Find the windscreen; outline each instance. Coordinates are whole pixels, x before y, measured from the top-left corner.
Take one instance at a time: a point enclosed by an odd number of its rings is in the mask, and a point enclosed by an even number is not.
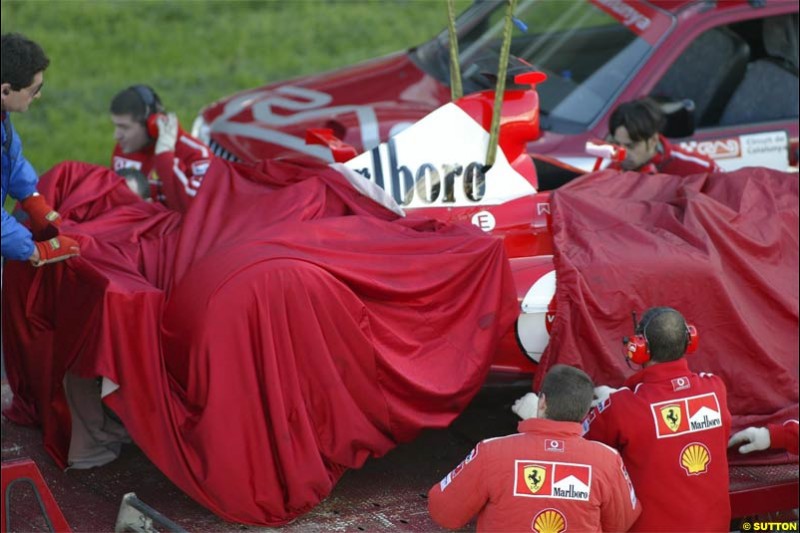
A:
[[[671,16],[645,3],[616,0],[565,1],[561,0],[523,0],[518,3],[514,16],[516,20],[511,45],[512,63],[526,62],[548,75],[548,80],[538,86],[542,127],[561,133],[577,133],[590,127],[624,84],[641,65],[674,22]],[[475,3],[458,18],[459,54],[465,93],[494,88],[507,2],[485,1]],[[421,68],[444,83],[449,84],[449,59],[448,36],[446,31],[414,52],[415,57]]]

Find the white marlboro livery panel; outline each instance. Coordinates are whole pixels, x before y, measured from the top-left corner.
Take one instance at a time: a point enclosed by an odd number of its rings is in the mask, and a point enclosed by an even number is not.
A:
[[[770,132],[745,135],[736,137],[703,141],[692,141],[680,143],[682,148],[712,158],[723,170],[730,171],[745,167],[758,166],[784,171],[789,170],[789,158],[788,153],[789,143],[787,131],[774,131]]]
[[[465,207],[497,205],[537,192],[533,186],[520,174],[512,168],[499,146],[495,164],[485,173],[483,168],[489,142],[489,133],[457,105],[450,103],[441,107],[379,146],[348,161],[345,165],[384,189],[401,205],[408,208],[433,207]]]

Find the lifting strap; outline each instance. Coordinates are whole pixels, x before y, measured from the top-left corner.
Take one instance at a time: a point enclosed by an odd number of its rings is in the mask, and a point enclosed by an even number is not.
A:
[[[497,147],[499,140],[499,127],[502,110],[502,105],[510,50],[512,27],[512,19],[516,4],[516,0],[506,0],[508,5],[504,21],[503,36],[503,40],[498,67],[497,82],[495,92],[495,97],[493,109],[489,144],[486,157],[485,166],[490,167],[494,164],[496,157]]]
[[[450,53],[450,67],[451,97],[452,101],[456,101],[463,95],[463,91],[460,68],[457,35],[455,25],[455,15],[454,0],[447,0],[448,18],[449,47]]]

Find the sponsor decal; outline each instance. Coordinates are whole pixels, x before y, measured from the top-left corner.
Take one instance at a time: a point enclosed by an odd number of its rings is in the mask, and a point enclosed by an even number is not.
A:
[[[582,435],[585,435],[589,431],[591,424],[596,418],[598,413],[596,408],[593,409],[592,408],[582,422]]]
[[[623,475],[628,486],[630,499],[632,508],[636,508],[637,498],[634,488],[627,470],[622,462],[620,460],[620,465]]]
[[[680,378],[675,378],[671,380],[672,386],[675,392],[688,389],[691,387],[690,380],[686,377],[678,377]]]
[[[673,404],[660,407],[661,416],[669,429],[674,432],[679,429],[682,416],[680,405]]]
[[[630,27],[634,27],[640,31],[644,31],[649,27],[651,23],[650,19],[632,6],[621,0],[594,0],[593,3],[611,15],[626,26]]]
[[[680,462],[681,466],[686,472],[687,476],[705,474],[708,470],[708,465],[711,459],[710,451],[703,443],[697,442],[693,442],[684,447],[680,454]]]
[[[715,160],[741,157],[742,153],[741,146],[738,138],[726,138],[707,141],[692,141],[681,143],[681,147],[686,150],[692,152],[708,157]]]
[[[668,16],[640,2],[635,2],[628,0],[590,0],[592,4],[614,18],[644,40],[653,45],[657,42],[661,35],[669,26],[671,22]]]
[[[397,141],[391,137],[385,145],[386,151],[381,150],[382,145],[371,150],[372,165],[353,168],[356,172],[390,192],[398,204],[408,206],[416,199],[423,204],[429,205],[438,204],[455,204],[457,195],[466,202],[477,203],[484,198],[486,186],[486,176],[484,170],[484,164],[479,161],[470,161],[464,165],[454,162],[447,162],[436,165],[431,162],[422,162],[419,166],[402,164],[398,156]],[[387,159],[389,168],[384,167]]]
[[[555,452],[563,452],[565,449],[565,444],[563,440],[549,439],[545,439],[544,444],[546,451]]]
[[[141,170],[142,166],[142,162],[129,159],[118,156],[114,156],[113,161],[113,167],[114,171],[117,171],[130,168],[130,169]]]
[[[331,155],[329,148],[316,145],[306,145],[304,134],[296,137],[279,130],[284,127],[316,120],[324,121],[339,115],[354,115],[358,123],[362,144],[367,149],[372,148],[380,143],[378,120],[373,107],[368,105],[333,105],[333,95],[302,87],[282,86],[275,89],[250,92],[231,99],[225,105],[222,113],[211,122],[212,132],[254,139],[330,161]],[[255,122],[246,123],[237,121],[244,119],[248,106]]]
[[[609,396],[597,405],[596,408],[597,413],[601,413],[611,405],[611,397]]]
[[[191,164],[192,170],[192,174],[196,176],[204,176],[210,165],[210,163],[207,159],[202,161],[197,161]]]
[[[477,205],[498,205],[536,192],[532,185],[510,165],[502,151],[498,150],[496,163],[490,168],[484,168],[483,157],[488,146],[489,134],[482,126],[452,102],[441,107],[387,141],[343,164],[386,191],[400,206],[413,208],[434,207],[473,207]],[[441,143],[442,138],[447,138],[451,142]]]
[[[651,410],[655,421],[657,438],[665,438],[694,432],[722,428],[721,410],[715,392],[707,394],[651,404]]]
[[[471,223],[479,228],[485,232],[490,232],[494,229],[496,225],[496,221],[494,216],[488,211],[481,211],[474,214],[471,219]]]
[[[555,311],[548,310],[545,314],[545,320],[546,320],[545,324],[548,335],[549,334],[551,333],[552,325],[554,321],[555,317]]]
[[[789,167],[789,139],[786,131],[772,131],[760,133],[744,135],[737,137],[698,141],[681,142],[680,146],[685,150],[703,155],[715,160],[723,170],[734,170],[747,166],[761,166],[786,171]]]
[[[543,487],[547,477],[547,473],[544,467],[536,465],[525,466],[523,470],[524,481],[531,493],[535,494]]]
[[[446,488],[453,480],[464,468],[468,464],[477,456],[478,452],[478,446],[472,449],[461,463],[460,463],[440,481],[440,490],[444,491]]]
[[[549,203],[539,202],[541,203],[537,203],[537,213],[538,215],[545,214],[550,214],[550,205]]]
[[[566,518],[562,512],[553,508],[549,508],[541,511],[535,515],[531,523],[531,529],[537,533],[561,533],[567,531],[567,522]]]
[[[543,461],[517,460],[515,466],[514,495],[526,497],[542,497],[584,501],[588,501],[590,496],[591,478],[592,473],[590,465]]]

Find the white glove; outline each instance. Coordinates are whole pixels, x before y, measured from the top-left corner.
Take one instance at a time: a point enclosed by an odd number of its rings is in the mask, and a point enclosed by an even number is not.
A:
[[[156,120],[159,132],[158,138],[156,142],[154,150],[155,154],[159,154],[170,151],[174,151],[178,134],[178,121],[177,116],[173,113],[160,115]]]
[[[613,393],[619,390],[606,386],[599,386],[594,388],[594,398],[591,403],[591,407],[593,408],[602,403]]]
[[[522,397],[516,400],[510,409],[523,420],[537,417],[539,398],[535,393],[529,392]]]
[[[738,444],[747,443],[739,448],[739,452],[744,454],[759,450],[765,450],[769,448],[771,443],[769,430],[764,427],[749,427],[732,435],[728,443],[728,448]]]

